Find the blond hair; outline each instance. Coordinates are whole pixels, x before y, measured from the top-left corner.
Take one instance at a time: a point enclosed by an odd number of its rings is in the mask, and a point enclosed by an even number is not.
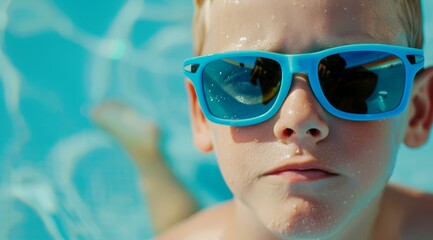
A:
[[[408,37],[408,46],[421,49],[423,46],[423,25],[421,5],[420,0],[391,0],[397,8],[397,16],[404,30]]]
[[[193,39],[194,53],[199,56],[202,52],[203,45],[209,29],[210,15],[210,5],[212,0],[194,0],[195,4],[195,8],[192,26],[193,30]]]

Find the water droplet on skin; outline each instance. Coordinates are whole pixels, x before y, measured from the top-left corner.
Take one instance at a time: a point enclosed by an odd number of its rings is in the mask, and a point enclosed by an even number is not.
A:
[[[347,200],[343,201],[343,205],[347,205],[347,201],[345,201]]]
[[[241,37],[239,40],[239,41],[236,46],[237,49],[239,50],[243,46],[247,39],[246,37]]]
[[[273,228],[275,224],[275,220],[270,220],[272,221],[268,224],[268,228]]]
[[[256,22],[258,23],[256,24],[258,29],[262,28],[261,27],[260,23]]]
[[[327,13],[327,9],[325,9],[324,12]]]
[[[344,10],[347,11],[347,9],[348,8],[344,7]]]
[[[229,3],[234,3],[232,4],[239,5],[240,3],[240,1],[238,0],[229,0]]]
[[[230,38],[229,37],[229,35],[226,35],[226,39]]]

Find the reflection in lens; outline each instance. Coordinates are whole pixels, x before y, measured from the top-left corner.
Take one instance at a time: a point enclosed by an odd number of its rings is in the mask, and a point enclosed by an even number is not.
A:
[[[258,116],[265,113],[271,108],[280,88],[281,78],[281,68],[278,62],[271,59],[259,57],[232,57],[213,61],[204,68],[203,75],[203,89],[208,106],[213,115],[220,118],[229,118],[244,119]]]
[[[260,57],[256,60],[253,71],[251,73],[251,83],[256,86],[258,81],[260,86],[262,94],[262,100],[263,104],[267,104],[275,96],[278,91],[280,86],[281,76],[281,69],[279,63],[273,60],[265,58],[260,58]]]
[[[348,113],[365,114],[377,113],[389,111],[395,108],[400,104],[403,93],[404,87],[405,74],[403,62],[397,57],[389,53],[373,51],[356,51],[339,54],[335,54],[324,58],[320,61],[318,68],[319,78],[323,93],[329,102],[337,109]]]

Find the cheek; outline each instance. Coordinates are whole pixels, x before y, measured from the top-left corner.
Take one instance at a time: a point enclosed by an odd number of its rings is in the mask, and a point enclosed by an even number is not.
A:
[[[354,189],[358,189],[358,192],[368,198],[372,197],[384,188],[390,177],[394,168],[396,156],[403,136],[404,130],[405,116],[393,119],[357,124],[353,131],[345,131],[348,136],[340,148],[340,160],[345,171],[353,181]],[[342,160],[341,156],[347,156]],[[368,192],[371,194],[366,194]]]
[[[236,195],[240,192],[244,191],[251,183],[250,176],[254,170],[248,162],[255,161],[249,158],[255,154],[251,151],[249,151],[248,143],[236,143],[233,139],[231,132],[230,127],[225,127],[215,126],[213,132],[213,143],[219,167],[225,181],[232,193]]]
[[[257,190],[257,181],[260,175],[269,170],[271,166],[275,166],[275,159],[277,159],[277,152],[281,152],[281,149],[277,149],[276,145],[271,142],[263,142],[265,132],[270,132],[265,130],[267,128],[261,128],[262,131],[257,131],[250,127],[238,128],[224,127],[215,125],[213,131],[213,143],[219,167],[225,181],[227,185],[234,195],[239,197],[253,195]]]

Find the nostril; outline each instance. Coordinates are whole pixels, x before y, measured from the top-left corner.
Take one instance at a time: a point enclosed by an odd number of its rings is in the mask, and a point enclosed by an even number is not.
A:
[[[290,129],[291,128],[286,128],[285,130],[284,128],[283,134],[285,137],[289,137],[293,135],[294,134],[294,130]]]
[[[314,137],[316,137],[320,135],[320,130],[319,130],[315,128],[312,128],[308,130],[307,133],[308,134],[309,134]]]

